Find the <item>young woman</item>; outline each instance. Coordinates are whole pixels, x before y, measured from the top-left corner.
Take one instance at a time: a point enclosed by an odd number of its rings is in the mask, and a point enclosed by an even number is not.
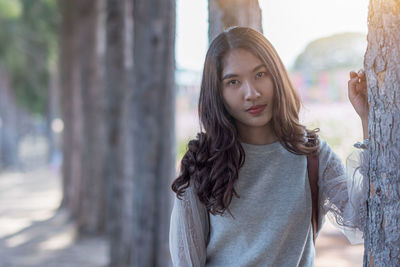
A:
[[[290,80],[283,64],[270,42],[260,32],[244,27],[233,27],[220,34],[210,45],[205,60],[198,110],[202,128],[196,139],[189,142],[188,149],[181,162],[181,172],[172,185],[172,189],[177,195],[171,217],[170,234],[170,250],[174,266],[313,266],[314,258],[313,230],[311,221],[312,203],[307,171],[307,155],[318,155],[319,163],[318,175],[319,193],[319,205],[318,232],[322,226],[324,214],[330,212],[336,223],[348,230],[362,230],[363,216],[363,184],[358,183],[358,188],[349,182],[342,162],[325,141],[317,136],[318,129],[308,130],[299,121],[300,99]],[[365,74],[351,72],[349,84],[349,98],[363,123],[365,139],[367,137],[368,109]]]

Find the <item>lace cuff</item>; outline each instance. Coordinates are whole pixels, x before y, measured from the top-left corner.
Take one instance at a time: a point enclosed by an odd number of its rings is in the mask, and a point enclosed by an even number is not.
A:
[[[205,207],[199,200],[193,188],[190,185],[186,190],[181,200],[176,197],[175,198],[174,204],[171,216],[170,226],[169,241],[170,252],[173,264],[173,266],[185,267],[190,266],[205,266],[206,256],[206,245],[209,228],[207,211]]]
[[[366,214],[366,208],[367,186],[366,182],[367,172],[366,168],[369,154],[367,150],[354,150],[346,159],[346,170],[341,161],[324,141],[320,153],[320,177],[319,182],[320,190],[320,194],[322,214],[326,214],[332,223],[343,232],[351,244],[363,243],[363,233]]]

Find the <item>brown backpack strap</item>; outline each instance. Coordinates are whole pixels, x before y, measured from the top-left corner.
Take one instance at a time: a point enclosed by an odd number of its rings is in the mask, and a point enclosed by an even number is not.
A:
[[[311,190],[312,202],[312,216],[311,220],[313,228],[313,233],[314,247],[315,245],[318,226],[318,205],[319,207],[318,201],[319,203],[318,195],[319,191],[318,186],[318,171],[319,161],[318,154],[314,154],[316,155],[308,155],[307,158],[307,165],[309,181]]]

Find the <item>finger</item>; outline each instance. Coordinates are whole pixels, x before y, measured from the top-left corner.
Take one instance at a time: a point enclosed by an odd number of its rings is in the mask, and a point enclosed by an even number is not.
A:
[[[357,84],[359,79],[358,76],[356,76],[352,78],[348,81],[348,85],[353,87],[354,86]]]
[[[365,73],[363,72],[364,73],[359,73],[358,76],[360,79],[365,79],[366,77]]]
[[[366,94],[367,91],[366,82],[364,82],[356,84],[356,92],[359,93]]]
[[[349,80],[348,84],[349,88],[353,88],[352,89],[356,88],[356,86],[357,86],[361,83],[358,81],[358,77],[356,77],[354,78]]]
[[[355,80],[351,79],[348,81],[348,89],[350,90],[354,90],[355,84]]]
[[[357,77],[357,73],[353,71],[350,72],[350,77],[351,79],[355,77]]]
[[[364,81],[360,83],[360,87],[361,87],[363,91],[367,91],[367,85],[366,81]]]

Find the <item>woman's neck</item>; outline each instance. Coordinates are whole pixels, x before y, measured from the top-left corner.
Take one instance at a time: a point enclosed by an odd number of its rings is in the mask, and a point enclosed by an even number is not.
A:
[[[264,145],[273,143],[279,140],[275,133],[271,128],[272,127],[256,127],[254,128],[247,128],[242,130],[238,129],[240,141],[249,144],[260,145]]]

